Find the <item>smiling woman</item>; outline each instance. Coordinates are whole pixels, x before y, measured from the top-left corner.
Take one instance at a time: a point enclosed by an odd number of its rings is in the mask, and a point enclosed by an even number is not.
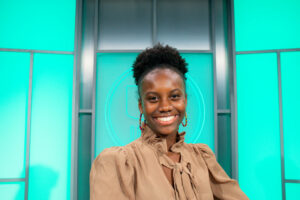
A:
[[[185,132],[179,133],[178,130],[181,123],[185,127],[187,123],[186,108],[188,96],[186,93],[186,80],[187,64],[176,49],[158,44],[152,48],[144,50],[137,58],[133,66],[135,82],[138,87],[139,99],[140,121],[140,128],[142,132],[142,137],[123,147],[113,147],[106,149],[97,157],[92,166],[90,174],[90,194],[91,200],[101,199],[102,200],[121,200],[125,199],[146,200],[187,200],[204,200],[222,199],[241,200],[248,199],[246,195],[240,190],[238,183],[234,180],[229,178],[225,172],[217,162],[211,149],[206,144],[188,144],[184,142]],[[144,122],[142,122],[142,115],[144,115]]]

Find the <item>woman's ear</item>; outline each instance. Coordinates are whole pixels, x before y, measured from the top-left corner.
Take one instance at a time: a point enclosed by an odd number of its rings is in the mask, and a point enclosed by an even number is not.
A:
[[[138,103],[138,105],[140,113],[143,113],[142,101],[141,98],[139,98]]]

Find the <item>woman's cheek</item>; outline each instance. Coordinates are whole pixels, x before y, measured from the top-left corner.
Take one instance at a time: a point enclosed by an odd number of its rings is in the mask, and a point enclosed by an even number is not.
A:
[[[150,117],[152,113],[156,110],[156,105],[152,103],[145,103],[144,106],[144,110],[145,114],[144,112],[145,115],[149,115],[149,117]]]
[[[176,108],[180,111],[182,112],[185,111],[186,105],[185,106],[185,101],[183,100],[179,100],[181,101],[177,101],[177,102],[173,104],[175,108]]]

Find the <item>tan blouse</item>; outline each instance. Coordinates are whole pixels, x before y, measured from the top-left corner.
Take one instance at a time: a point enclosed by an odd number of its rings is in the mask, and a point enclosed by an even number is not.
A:
[[[234,180],[229,178],[225,172],[217,162],[211,149],[206,144],[188,144],[184,142],[184,138],[185,132],[179,134],[179,140],[171,147],[171,151],[175,153],[180,153],[181,157],[180,162],[176,163],[167,156],[167,146],[166,139],[157,136],[147,127],[140,138],[125,146],[121,147],[113,147],[106,149],[101,153],[97,157],[93,163],[90,174],[90,199],[93,200],[212,200],[216,199],[225,200],[248,200],[247,196],[240,189],[238,183]],[[172,169],[173,174],[174,186],[171,185],[163,171],[162,166]]]

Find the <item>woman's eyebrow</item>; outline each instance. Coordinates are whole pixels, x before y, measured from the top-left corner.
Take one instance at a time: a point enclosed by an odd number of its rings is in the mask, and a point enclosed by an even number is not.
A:
[[[155,95],[159,95],[159,93],[154,91],[149,91],[143,94],[145,95],[143,96],[152,95],[150,94]],[[182,90],[178,88],[176,88],[172,90],[168,93],[172,93],[177,91],[182,92]]]
[[[178,88],[174,89],[169,93],[171,93],[177,91],[182,92],[182,90]]]
[[[145,96],[151,94],[157,95],[159,93],[152,91],[148,91],[150,92],[147,92],[144,94]]]

